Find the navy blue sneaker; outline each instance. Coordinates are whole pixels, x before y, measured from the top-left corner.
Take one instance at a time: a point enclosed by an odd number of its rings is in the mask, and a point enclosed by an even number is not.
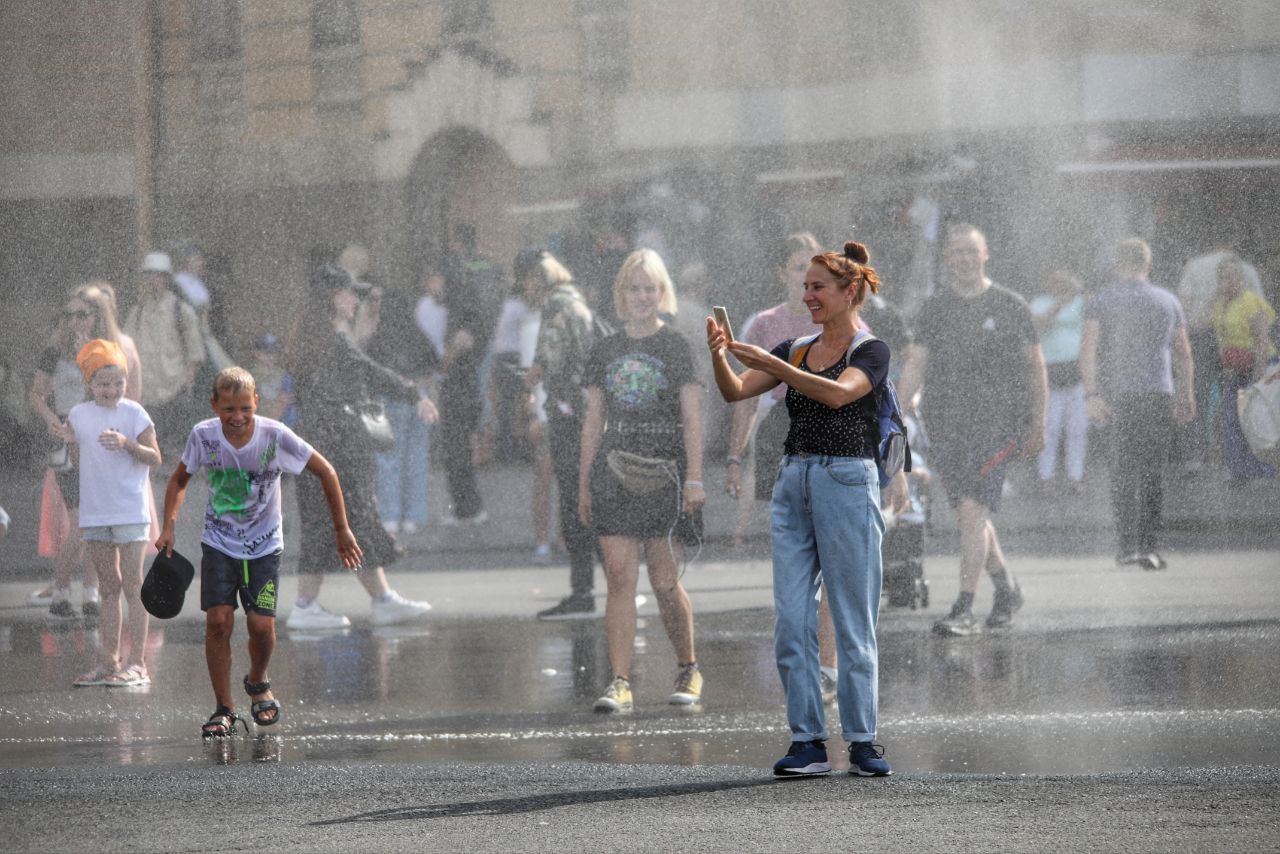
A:
[[[893,773],[889,763],[883,758],[884,750],[882,746],[867,742],[856,742],[849,745],[849,773],[853,775],[875,777],[889,776]]]
[[[805,742],[793,741],[787,755],[772,766],[775,776],[803,776],[830,774],[831,768],[824,742],[819,740]]]

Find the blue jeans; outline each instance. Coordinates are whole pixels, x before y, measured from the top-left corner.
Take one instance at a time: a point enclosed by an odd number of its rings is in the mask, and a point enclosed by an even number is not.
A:
[[[793,742],[828,738],[820,686],[817,617],[819,584],[824,581],[834,623],[839,667],[837,687],[843,739],[849,742],[871,741],[876,733],[878,694],[878,655],[875,631],[882,583],[881,544],[885,526],[880,510],[878,473],[874,461],[865,458],[804,455],[786,455],[772,494],[771,525],[775,610],[775,655],[787,702],[787,713]]]
[[[375,455],[378,473],[377,496],[380,516],[384,522],[411,522],[422,526],[428,522],[427,508],[429,457],[431,426],[422,422],[417,415],[416,404],[394,401],[386,403],[385,408],[396,439],[395,447],[389,451]]]

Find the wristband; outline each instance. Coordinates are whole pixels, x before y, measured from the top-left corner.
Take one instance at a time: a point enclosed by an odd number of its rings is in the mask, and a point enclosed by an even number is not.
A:
[[[687,480],[683,483],[685,487],[692,487],[703,488],[703,482],[699,480]]]

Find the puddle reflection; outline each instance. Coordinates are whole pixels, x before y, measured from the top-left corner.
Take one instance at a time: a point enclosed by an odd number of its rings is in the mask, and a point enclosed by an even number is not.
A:
[[[282,633],[270,674],[284,714],[276,731],[199,742],[200,727],[213,707],[203,657],[203,626],[175,622],[154,630],[148,652],[154,684],[141,690],[70,689],[70,680],[93,654],[97,633],[85,625],[18,621],[4,627],[6,674],[0,705],[7,728],[0,740],[0,765],[104,763],[126,765],[206,760],[219,764],[243,762],[486,760],[770,764],[787,739],[782,696],[772,654],[772,617],[762,610],[699,617],[699,652],[706,680],[704,704],[686,709],[666,705],[676,670],[662,629],[644,629],[649,644],[635,657],[636,714],[623,717],[594,715],[589,706],[610,677],[601,621],[438,620],[419,626],[304,635]],[[919,770],[1077,773],[1151,766],[1280,761],[1279,625],[1002,634],[952,641],[900,629],[881,633],[881,733],[898,769]],[[237,669],[246,666],[242,628],[233,646]]]

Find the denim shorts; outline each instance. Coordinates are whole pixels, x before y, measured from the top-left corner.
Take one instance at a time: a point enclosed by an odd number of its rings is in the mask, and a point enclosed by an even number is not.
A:
[[[150,526],[148,522],[139,524],[81,527],[81,537],[84,542],[102,542],[120,545],[136,542],[145,542],[149,540]]]

